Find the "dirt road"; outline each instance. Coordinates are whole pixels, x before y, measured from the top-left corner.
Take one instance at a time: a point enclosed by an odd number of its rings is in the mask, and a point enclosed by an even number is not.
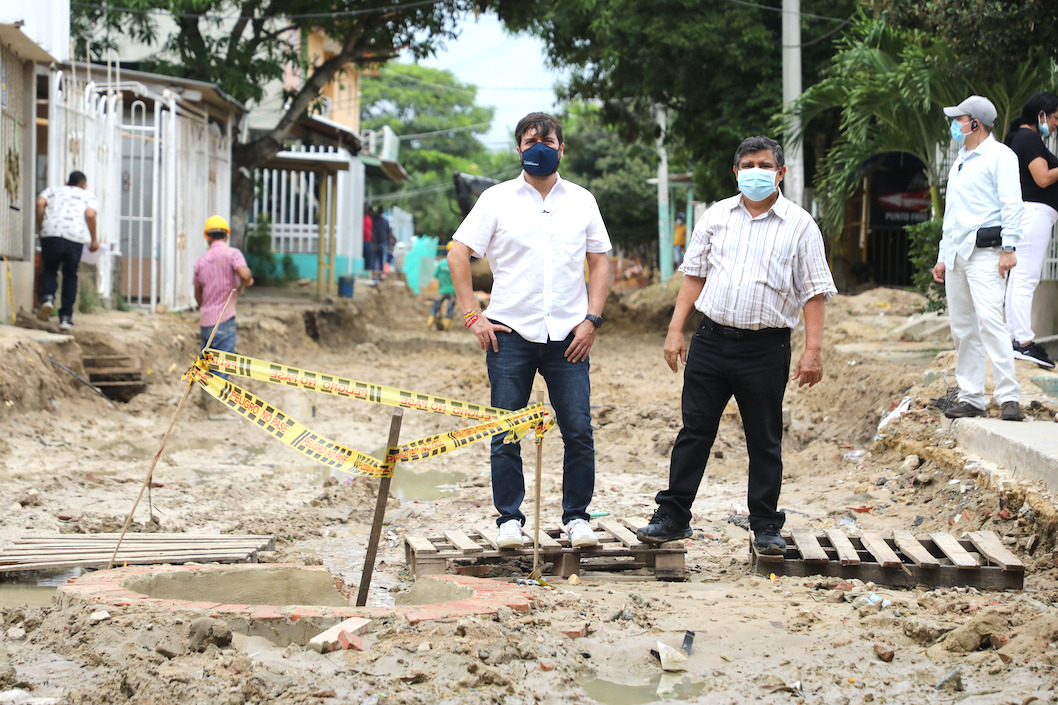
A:
[[[813,389],[789,387],[783,506],[789,527],[999,533],[1029,566],[1024,593],[983,593],[966,588],[897,589],[825,579],[756,576],[748,562],[748,532],[743,528],[746,452],[736,407],[725,417],[695,508],[686,582],[662,583],[647,575],[584,574],[578,586],[556,579],[554,590],[539,589],[533,612],[402,625],[399,619],[381,621],[365,636],[365,651],[321,654],[236,635],[232,647],[190,650],[186,619],[132,611],[95,624],[82,611],[8,604],[4,609],[2,702],[125,703],[642,703],[671,698],[709,703],[1020,703],[1057,701],[1058,621],[1053,508],[1040,488],[1019,484],[1001,493],[990,484],[988,468],[964,460],[929,404],[944,392],[947,339],[896,351],[887,335],[915,311],[917,295],[876,289],[828,303],[824,381]],[[8,331],[0,335],[0,409],[7,433],[1,438],[0,543],[31,532],[120,531],[183,388],[179,378],[194,356],[198,329],[193,316],[111,313],[79,318],[75,343],[39,343]],[[268,561],[323,564],[350,585],[358,583],[377,483],[328,477],[320,468],[211,401],[201,407],[196,389],[155,472],[149,503],[137,512],[134,531],[274,534],[279,548]],[[459,399],[488,403],[483,357],[465,331],[431,332],[424,328],[427,305],[393,282],[374,289],[358,286],[356,300],[320,307],[286,294],[240,302],[239,351],[256,357]],[[593,511],[647,520],[666,477],[668,456],[679,425],[680,376],[665,368],[660,351],[675,290],[674,284],[611,302],[591,361],[598,475]],[[484,524],[493,520],[486,443],[398,468],[369,604],[387,605],[413,584],[404,564],[402,536]],[[389,408],[250,382],[245,386],[352,449],[378,454],[388,434]],[[86,351],[139,354],[150,368],[148,390],[114,409],[45,361],[49,355],[75,367]],[[546,526],[559,526],[561,444],[557,430],[546,439],[542,513]],[[661,642],[678,647],[686,630],[697,632],[684,672],[664,675],[649,652]],[[460,426],[450,417],[408,411],[400,437],[417,438]],[[879,419],[907,394],[913,407],[875,440]],[[519,564],[496,570],[498,580],[525,576],[528,567]],[[588,624],[588,636],[572,639],[558,631],[571,624]],[[795,360],[804,338],[795,332]]]

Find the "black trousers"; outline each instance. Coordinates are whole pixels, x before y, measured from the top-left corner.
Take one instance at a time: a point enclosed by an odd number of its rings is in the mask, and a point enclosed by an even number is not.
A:
[[[731,339],[712,329],[707,318],[697,329],[689,346],[682,398],[682,428],[677,436],[670,460],[669,487],[656,495],[656,502],[665,513],[682,524],[690,523],[692,504],[699,488],[724,408],[734,395],[742,417],[749,458],[748,501],[751,528],[756,531],[769,525],[783,526],[785,515],[777,510],[782,478],[781,442],[782,432],[782,405],[791,362],[790,329],[776,329],[758,337]]]
[[[71,320],[77,300],[78,282],[78,269],[84,245],[61,237],[41,237],[41,297],[54,297],[58,287],[58,271],[62,271],[62,287],[59,314],[61,320]]]

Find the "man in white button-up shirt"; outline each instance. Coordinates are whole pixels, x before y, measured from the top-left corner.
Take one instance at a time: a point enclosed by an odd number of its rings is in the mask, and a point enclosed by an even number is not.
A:
[[[684,274],[664,346],[664,360],[675,373],[681,361],[685,368],[681,409],[683,423],[671,455],[668,487],[656,495],[657,508],[649,524],[636,531],[639,539],[653,544],[690,537],[691,506],[697,494],[724,409],[733,395],[742,417],[749,459],[747,503],[754,545],[760,553],[783,555],[787,546],[780,533],[786,516],[777,506],[781,488],[782,403],[792,361],[791,331],[804,313],[805,345],[792,378],[813,387],[823,376],[822,343],[825,301],[836,293],[818,226],[804,209],[785,199],[778,187],[786,171],[781,145],[766,136],[746,138],[736,150],[733,168],[741,193],[712,205],[695,226],[681,270]],[[694,308],[705,314],[687,349],[684,333],[685,322]]]
[[[944,108],[945,115],[953,118],[950,130],[953,139],[964,144],[949,172],[942,236],[937,263],[931,272],[935,280],[945,284],[951,332],[957,351],[956,376],[959,388],[958,402],[943,413],[951,419],[986,415],[985,374],[985,356],[991,359],[995,383],[993,396],[1001,408],[1001,419],[1018,421],[1023,418],[1019,403],[1020,389],[1016,376],[1013,353],[1004,318],[1004,302],[1007,274],[1017,263],[1015,250],[1022,234],[1023,205],[1018,160],[1012,149],[992,138],[992,127],[998,113],[990,100],[980,96],[971,96],[958,105]],[[979,241],[979,230],[1001,226],[1001,234],[997,242]]]
[[[523,169],[521,176],[487,189],[457,231],[448,258],[455,293],[464,313],[464,322],[486,352],[493,407],[514,410],[528,405],[537,371],[545,381],[564,443],[562,518],[574,547],[595,545],[597,540],[589,526],[587,508],[594,491],[595,461],[590,409],[589,355],[602,320],[609,275],[606,253],[612,248],[595,199],[587,190],[560,178],[556,170],[564,149],[561,124],[551,115],[533,112],[520,121],[514,134]],[[491,448],[492,487],[500,531],[497,543],[501,549],[524,546],[522,531],[525,519],[520,507],[526,493],[519,444],[503,444],[506,433],[493,437]],[[470,256],[487,257],[495,279],[487,312],[478,311],[471,283]],[[585,285],[585,261],[590,279]]]

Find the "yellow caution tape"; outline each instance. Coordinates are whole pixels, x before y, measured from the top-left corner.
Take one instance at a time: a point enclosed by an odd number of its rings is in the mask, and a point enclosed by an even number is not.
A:
[[[213,349],[205,349],[203,354],[209,370],[312,391],[402,408],[414,409],[480,420],[494,419],[511,412],[505,410],[411,391],[289,366]]]
[[[14,295],[11,270],[10,263],[5,256],[0,255],[6,265],[6,275],[8,295],[8,301],[10,309],[11,321],[12,326],[16,324],[16,319]]]
[[[208,393],[280,441],[309,458],[334,469],[355,476],[390,477],[397,462],[407,462],[436,456],[508,431],[505,442],[515,442],[532,430],[536,431],[537,441],[554,421],[540,403],[512,412],[431,397],[446,402],[446,409],[474,407],[496,416],[477,425],[413,441],[397,447],[388,447],[385,458],[381,460],[347,447],[316,433],[275,406],[210,372],[221,367],[205,353],[184,375],[189,381],[198,384]],[[382,404],[381,395],[392,399],[392,388],[370,385],[376,390],[386,390],[386,395],[373,393],[371,400]],[[211,350],[212,355],[226,355],[265,365],[275,364]],[[239,367],[250,378],[251,365]],[[337,379],[318,373],[307,373],[318,375],[322,391],[322,378]],[[342,380],[343,383],[364,384],[350,380]],[[437,408],[426,408],[441,413]]]

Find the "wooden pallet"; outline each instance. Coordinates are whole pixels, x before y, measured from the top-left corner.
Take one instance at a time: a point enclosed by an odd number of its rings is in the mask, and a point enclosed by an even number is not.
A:
[[[987,589],[1022,589],[1025,568],[1022,562],[1005,547],[995,532],[981,531],[968,533],[964,540],[945,533],[932,533],[927,536],[915,536],[909,531],[895,531],[891,537],[865,531],[858,537],[851,537],[834,528],[819,532],[805,528],[781,532],[788,545],[784,556],[758,554],[750,540],[751,561],[757,573],[793,576],[822,575],[857,579],[893,586],[911,587],[917,585],[937,587],[969,586]]]
[[[256,563],[258,551],[275,550],[274,536],[266,535],[195,535],[172,533],[126,533],[113,565],[176,564],[191,562]],[[120,533],[100,533],[96,534],[32,534],[21,537],[0,550],[0,572],[31,571],[47,570],[79,566],[84,567],[104,567],[109,564]]]
[[[641,569],[652,570],[656,580],[685,581],[685,545],[678,541],[655,545],[641,543],[634,534],[635,528],[643,523],[625,519],[605,518],[599,520],[596,529],[599,540],[597,547],[576,549],[571,546],[565,531],[561,529],[540,529],[540,564],[552,563],[557,574],[564,578],[585,571],[613,571]],[[499,549],[495,542],[497,527],[491,525],[468,530],[447,530],[442,537],[405,536],[406,563],[415,576],[445,573],[450,565],[461,563],[496,563],[513,558],[533,558],[533,533],[523,528],[527,547],[520,549]]]
[[[141,358],[119,355],[83,356],[82,363],[89,380],[93,385],[99,388],[128,387],[145,386],[147,382],[145,367]]]

